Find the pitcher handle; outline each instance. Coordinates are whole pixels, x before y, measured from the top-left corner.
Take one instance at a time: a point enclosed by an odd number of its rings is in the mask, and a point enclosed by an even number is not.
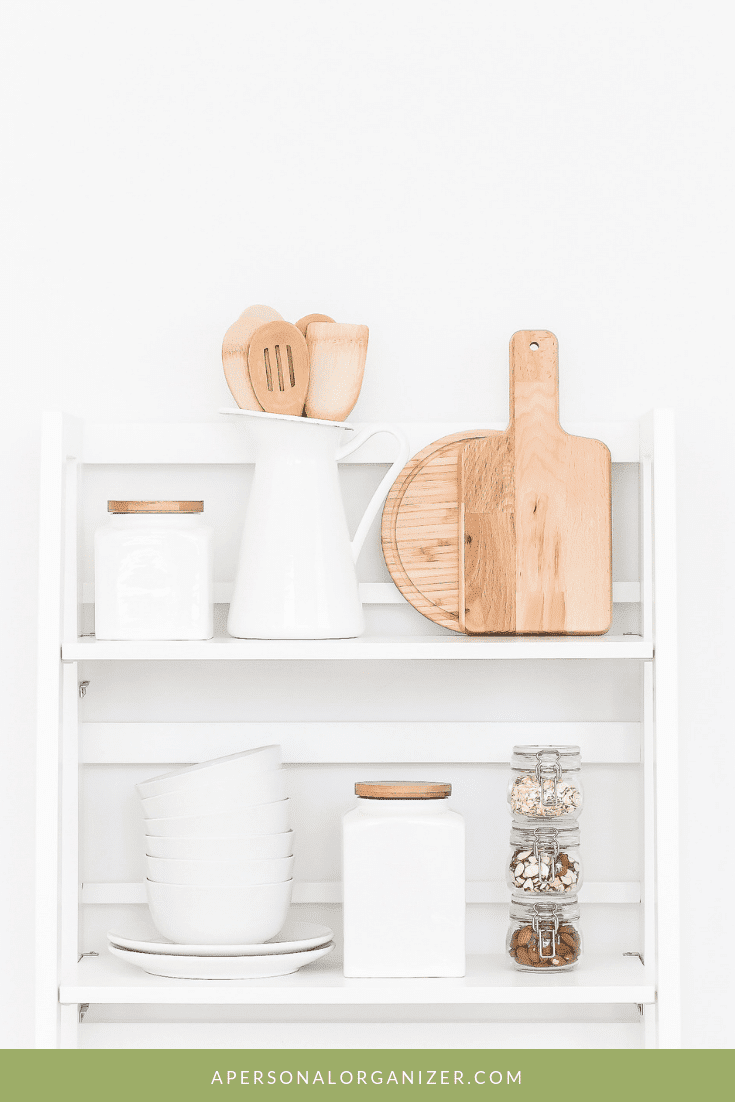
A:
[[[386,424],[369,425],[362,430],[351,440],[337,451],[336,456],[338,462],[356,450],[371,437],[382,432],[388,433],[396,439],[399,445],[397,457],[381,481],[369,503],[359,523],[351,544],[353,559],[356,563],[362,548],[369,528],[379,508],[385,499],[394,480],[409,458],[410,446],[404,434],[393,426]]]

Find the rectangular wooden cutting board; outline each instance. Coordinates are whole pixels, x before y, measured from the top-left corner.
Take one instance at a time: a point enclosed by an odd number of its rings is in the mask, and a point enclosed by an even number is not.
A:
[[[519,331],[510,342],[510,421],[507,430],[466,441],[459,449],[457,471],[459,510],[459,629],[471,634],[602,634],[609,629],[612,617],[611,464],[609,449],[600,441],[568,435],[558,421],[558,348],[555,336],[547,331]]]

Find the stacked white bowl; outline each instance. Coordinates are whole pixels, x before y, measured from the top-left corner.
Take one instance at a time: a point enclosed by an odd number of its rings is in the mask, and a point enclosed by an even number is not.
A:
[[[179,944],[230,945],[261,943],[276,935],[285,923],[291,899],[293,850],[285,775],[280,764],[280,746],[270,745],[188,766],[137,784],[144,814],[147,874],[146,887],[151,918],[161,935]]]

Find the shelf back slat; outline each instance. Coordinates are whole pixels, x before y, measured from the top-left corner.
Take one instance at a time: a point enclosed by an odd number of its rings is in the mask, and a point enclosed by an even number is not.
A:
[[[221,464],[254,462],[254,454],[243,426],[222,420],[187,424],[165,423],[107,423],[89,422],[84,424],[83,462],[96,464]],[[572,435],[601,439],[610,449],[613,462],[638,462],[640,451],[638,421],[614,422],[569,423],[563,426]],[[412,455],[443,436],[476,428],[504,430],[507,422],[406,422],[395,425],[408,436]],[[391,463],[395,457],[395,440],[380,434],[343,461],[348,464]],[[366,425],[355,422],[350,425],[358,431]]]
[[[280,744],[284,763],[330,764],[335,763],[509,763],[513,744],[579,744],[584,764],[602,763],[635,764],[640,761],[641,724],[637,722],[373,722],[298,722],[132,722],[82,723],[80,761],[86,764],[126,763],[170,765],[196,763],[262,745]]]
[[[125,905],[146,903],[145,885],[141,882],[87,882],[82,885],[81,902],[85,905]],[[579,893],[580,902],[600,904],[638,904],[641,898],[641,890],[639,881],[595,882],[585,883]],[[342,900],[342,884],[338,881],[294,882],[292,900],[293,904],[339,904]],[[466,885],[466,902],[473,904],[509,904],[510,892],[505,883],[498,881],[468,881]]]

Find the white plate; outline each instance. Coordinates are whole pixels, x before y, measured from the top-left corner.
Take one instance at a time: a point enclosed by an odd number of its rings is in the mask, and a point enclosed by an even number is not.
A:
[[[108,941],[117,947],[144,953],[160,954],[170,950],[170,955],[210,957],[227,956],[263,956],[298,952],[323,946],[332,939],[333,932],[329,927],[319,924],[293,921],[287,923],[278,935],[261,944],[227,945],[207,945],[177,944],[156,933],[133,938],[111,932],[107,933]]]
[[[215,980],[241,980],[282,976],[290,974],[329,953],[334,947],[334,941],[327,945],[295,953],[285,953],[255,956],[204,957],[133,952],[110,944],[108,948],[112,954],[152,975],[168,978]]]

